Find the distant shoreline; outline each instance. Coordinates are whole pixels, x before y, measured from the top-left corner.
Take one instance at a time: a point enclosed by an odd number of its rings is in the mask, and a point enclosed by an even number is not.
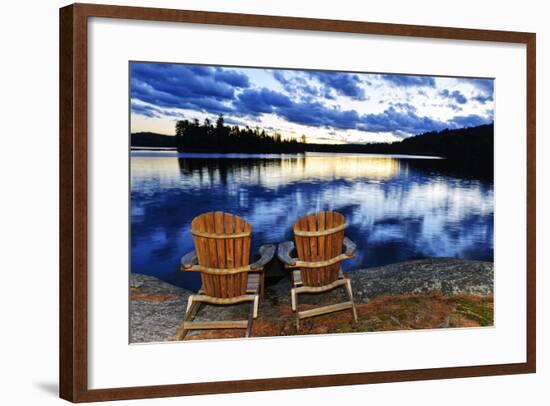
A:
[[[131,154],[141,152],[145,153],[150,152],[175,152],[177,157],[190,158],[245,158],[252,157],[264,158],[284,156],[304,156],[317,157],[338,155],[347,156],[354,156],[361,155],[374,157],[413,159],[444,160],[448,158],[430,155],[410,154],[380,153],[358,152],[324,152],[310,151],[291,153],[253,153],[245,152],[241,153],[237,152],[180,152],[175,148],[135,147],[131,147]],[[162,156],[156,154],[153,156]]]
[[[177,151],[177,147],[162,147],[144,146],[132,146],[130,147],[131,151]]]
[[[353,154],[373,154],[385,156],[443,157],[460,165],[469,165],[492,173],[494,161],[494,128],[493,123],[479,126],[425,133],[407,138],[395,143],[345,144],[320,144],[304,141],[298,142],[283,141],[279,138],[266,135],[262,132],[249,130],[232,133],[232,128],[222,127],[221,129],[194,125],[186,129],[184,128],[174,136],[151,133],[132,133],[130,143],[132,151],[178,151],[186,153],[216,153],[220,156],[227,154],[293,154],[316,153]]]

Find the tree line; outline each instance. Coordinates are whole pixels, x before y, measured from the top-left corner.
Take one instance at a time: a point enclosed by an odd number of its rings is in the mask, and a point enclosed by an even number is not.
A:
[[[436,132],[429,132],[404,139],[400,142],[359,144],[324,144],[306,143],[305,136],[298,140],[286,140],[277,132],[270,134],[258,128],[226,126],[222,115],[214,123],[207,119],[202,123],[197,120],[181,120],[176,123],[176,137],[150,133],[140,133],[132,134],[132,147],[176,147],[181,152],[259,153],[302,153],[307,152],[399,154],[432,155],[444,157],[477,167],[485,167],[488,171],[493,168],[494,125],[490,124]]]
[[[429,132],[406,138],[398,142],[389,143],[343,144],[336,145],[328,144],[307,144],[307,151],[328,152],[364,153],[395,154],[427,155],[461,159],[484,159],[492,164],[493,160],[494,130],[494,124],[487,124],[474,127],[469,127],[458,129],[447,129],[436,132]]]
[[[283,139],[280,133],[276,132],[269,134],[264,129],[246,127],[242,129],[238,126],[229,126],[225,124],[223,115],[220,115],[214,124],[207,117],[201,125],[199,119],[177,121],[175,128],[177,150],[181,152],[196,151],[214,152],[269,153],[297,153],[305,151],[305,135],[300,141]]]

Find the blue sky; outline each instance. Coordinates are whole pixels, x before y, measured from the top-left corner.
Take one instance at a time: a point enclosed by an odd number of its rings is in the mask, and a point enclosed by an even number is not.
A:
[[[226,67],[132,62],[130,68],[131,132],[148,131],[166,134],[174,134],[175,121],[183,119],[215,120],[222,113],[227,124],[262,128],[270,132],[278,131],[285,138],[298,138],[305,134],[308,142],[339,143],[391,142],[424,132],[479,125],[492,122],[494,109],[494,87],[492,79],[475,79],[389,74],[330,72],[324,71]]]

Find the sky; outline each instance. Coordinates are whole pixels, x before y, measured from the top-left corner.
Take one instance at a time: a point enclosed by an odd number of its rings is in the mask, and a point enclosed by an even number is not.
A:
[[[425,132],[474,126],[493,122],[494,108],[494,83],[492,79],[458,78],[395,74],[361,73],[304,70],[229,67],[160,63],[130,62],[130,104],[132,133],[146,131],[171,135],[175,134],[175,124],[178,120],[209,119],[214,122],[222,114],[227,125],[265,129],[269,133],[279,132],[286,139],[299,138],[305,135],[308,143],[352,143],[393,142]]]

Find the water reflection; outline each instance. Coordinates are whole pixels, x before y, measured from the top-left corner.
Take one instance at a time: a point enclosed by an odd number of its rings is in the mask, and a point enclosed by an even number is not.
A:
[[[295,156],[184,156],[173,153],[133,153],[131,160],[131,223],[132,271],[154,275],[182,286],[197,288],[197,275],[178,273],[179,257],[194,247],[189,231],[192,218],[206,211],[225,210],[245,217],[253,226],[253,249],[266,242],[274,242],[292,238],[291,227],[293,221],[305,213],[318,210],[337,210],[344,214],[349,225],[347,233],[358,244],[358,255],[344,265],[347,269],[375,266],[416,258],[442,256],[487,260],[493,260],[493,186],[491,181],[464,171],[445,160],[415,159],[396,157],[338,154]]]

